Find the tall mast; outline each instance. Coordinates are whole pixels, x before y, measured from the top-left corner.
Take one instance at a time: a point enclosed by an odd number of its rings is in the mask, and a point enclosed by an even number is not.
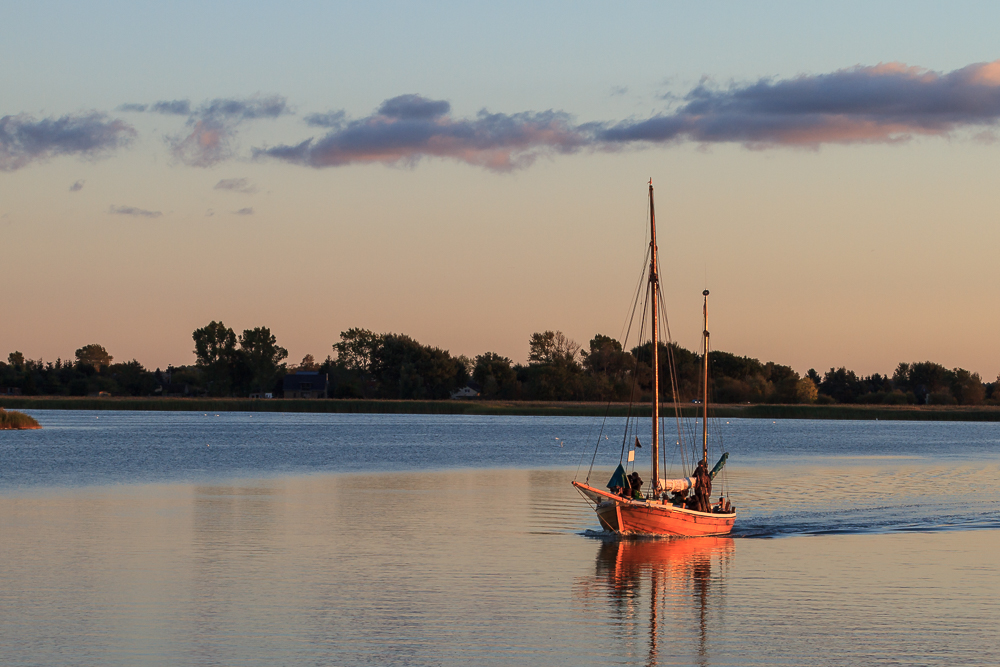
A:
[[[651,246],[649,281],[651,293],[652,319],[652,435],[652,472],[653,478],[651,487],[655,492],[659,490],[659,402],[658,325],[658,293],[657,252],[655,222],[655,216],[653,196],[653,186],[649,180],[649,197]]]
[[[704,302],[703,311],[704,318],[703,341],[703,394],[702,398],[703,414],[703,459],[707,464],[708,460],[707,455],[708,442],[707,429],[708,393],[708,375],[709,333],[707,323],[707,297],[710,293],[707,289],[703,291]]]

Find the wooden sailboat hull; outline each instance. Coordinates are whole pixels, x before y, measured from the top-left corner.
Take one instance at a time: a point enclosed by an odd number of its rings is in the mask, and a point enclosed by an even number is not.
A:
[[[731,532],[736,517],[735,513],[724,514],[704,513],[654,501],[629,500],[573,480],[573,485],[586,497],[596,503],[595,511],[601,524],[605,529],[625,535],[638,534],[673,536],[712,536],[725,535]]]

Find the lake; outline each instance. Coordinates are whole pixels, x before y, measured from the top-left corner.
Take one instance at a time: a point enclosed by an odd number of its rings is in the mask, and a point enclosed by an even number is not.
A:
[[[852,422],[733,420],[718,425],[731,456],[724,483],[739,511],[732,538],[615,540],[600,532],[594,514],[568,483],[587,474],[595,443],[602,433],[618,433],[620,421],[570,417],[28,411],[45,426],[42,431],[0,432],[0,660],[3,665],[732,665],[1000,664],[1000,425],[985,423]],[[620,456],[619,444],[600,448],[593,478],[603,483]]]

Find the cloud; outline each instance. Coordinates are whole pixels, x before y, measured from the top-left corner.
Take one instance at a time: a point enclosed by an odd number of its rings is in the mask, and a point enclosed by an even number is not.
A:
[[[91,112],[37,120],[29,114],[10,115],[0,118],[0,171],[15,171],[33,162],[61,155],[78,155],[82,157],[95,158],[127,145],[137,133],[132,126],[118,119],[111,119],[105,113]]]
[[[203,117],[216,117],[242,120],[264,118],[275,118],[288,112],[286,98],[279,96],[261,97],[257,96],[246,99],[216,99],[204,104],[195,111],[196,115]]]
[[[217,190],[228,190],[242,193],[251,194],[258,192],[260,190],[246,178],[236,178],[232,179],[221,179],[213,188]]]
[[[658,143],[685,141],[739,143],[752,148],[783,146],[817,146],[829,143],[888,143],[905,141],[916,135],[948,135],[960,128],[995,124],[1000,117],[1000,61],[972,65],[944,74],[896,63],[852,67],[825,74],[800,76],[783,80],[761,79],[753,83],[717,89],[704,80],[682,98],[682,104],[674,113],[595,126],[593,138],[608,145],[621,145],[639,142]]]
[[[447,101],[430,100],[417,95],[404,95],[386,100],[373,115],[347,122],[321,137],[308,139],[298,144],[253,149],[255,159],[272,158],[317,168],[346,165],[356,163],[413,164],[425,157],[446,157],[498,171],[504,171],[526,166],[542,154],[572,152],[586,144],[586,137],[574,127],[568,114],[553,111],[506,114],[482,111],[473,119],[454,119],[449,115],[450,105]]]
[[[253,215],[255,210],[251,207],[245,207],[233,212],[236,215]]]
[[[1000,63],[999,59],[942,73],[898,63],[851,67],[827,73],[771,78],[719,87],[706,78],[686,92],[662,95],[659,109],[644,117],[576,123],[572,114],[558,110],[493,113],[484,109],[472,117],[455,117],[449,102],[407,93],[384,100],[369,116],[351,119],[341,110],[306,115],[303,120],[317,131],[297,142],[253,147],[253,159],[275,159],[315,168],[375,163],[410,166],[433,156],[505,172],[528,166],[541,156],[590,151],[614,151],[653,145],[732,143],[755,149],[786,147],[819,147],[826,144],[901,143],[918,136],[951,136],[967,130],[971,140],[986,144],[998,141],[1000,114]],[[292,114],[284,96],[255,96],[244,98],[216,98],[196,106],[186,99],[124,104],[118,110],[185,116],[185,131],[165,138],[177,161],[190,166],[209,167],[237,156],[239,128],[245,123]],[[25,114],[0,118],[0,171],[11,171],[54,155],[71,154],[93,157],[127,144],[136,134],[132,126],[99,112],[38,120]],[[223,179],[215,188],[249,193],[257,189],[244,179]],[[611,88],[611,95],[627,94],[627,87]]]
[[[339,128],[343,126],[346,120],[346,113],[342,110],[323,113],[317,113],[308,115],[304,117],[305,122],[311,126],[334,128]]]
[[[149,112],[156,113],[167,115],[189,115],[191,112],[191,106],[189,100],[175,100],[171,101],[159,101],[149,106]]]
[[[128,103],[120,105],[116,110],[128,112],[145,112],[156,113],[166,115],[189,115],[191,112],[191,104],[189,100],[172,100],[170,101],[157,101],[152,104],[140,103]]]
[[[246,121],[267,118],[275,118],[289,112],[285,98],[280,96],[256,97],[244,99],[229,99],[221,98],[210,101],[191,111],[186,101],[163,102],[152,105],[172,105],[178,114],[182,108],[187,108],[189,114],[187,124],[191,130],[186,134],[167,138],[175,157],[188,166],[208,167],[230,158],[235,154],[235,138],[237,126]]]
[[[446,101],[431,100],[416,94],[407,94],[388,99],[378,108],[378,114],[389,118],[402,119],[430,119],[440,117],[450,112],[450,103]]]
[[[166,140],[176,158],[189,166],[208,167],[235,156],[235,140],[237,128],[243,122],[265,118],[275,118],[290,112],[285,97],[274,95],[243,98],[215,98],[195,108],[189,100],[161,100],[151,104],[139,103],[126,103],[117,108],[122,111],[144,112],[175,116],[186,116],[188,130],[180,134],[167,136]]]
[[[76,192],[80,191],[84,187],[85,181],[81,179],[74,182],[69,188],[69,192]]]
[[[109,214],[134,216],[135,217],[157,218],[161,216],[163,212],[157,211],[152,211],[126,206],[118,206],[112,205],[109,209]]]
[[[325,136],[309,138],[297,144],[253,149],[255,159],[272,158],[316,168],[362,163],[413,164],[426,157],[445,157],[500,171],[527,166],[540,155],[590,150],[615,150],[635,146],[689,142],[708,143],[738,143],[750,148],[835,144],[904,142],[918,135],[947,136],[961,129],[996,125],[1000,117],[1000,61],[974,64],[945,74],[897,63],[852,67],[825,74],[769,79],[717,89],[706,79],[682,96],[669,96],[671,110],[632,120],[575,124],[569,114],[555,111],[496,114],[483,111],[470,120],[451,117],[449,103],[410,94],[388,99],[369,117],[348,121],[339,113],[306,117],[309,124],[332,128]],[[988,142],[993,134],[980,132],[975,140]]]

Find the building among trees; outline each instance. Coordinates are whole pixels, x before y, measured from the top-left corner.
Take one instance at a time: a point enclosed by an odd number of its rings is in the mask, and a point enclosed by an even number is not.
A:
[[[328,398],[328,375],[313,371],[301,371],[296,373],[291,373],[284,376],[283,389],[285,398],[305,398],[309,399]]]

